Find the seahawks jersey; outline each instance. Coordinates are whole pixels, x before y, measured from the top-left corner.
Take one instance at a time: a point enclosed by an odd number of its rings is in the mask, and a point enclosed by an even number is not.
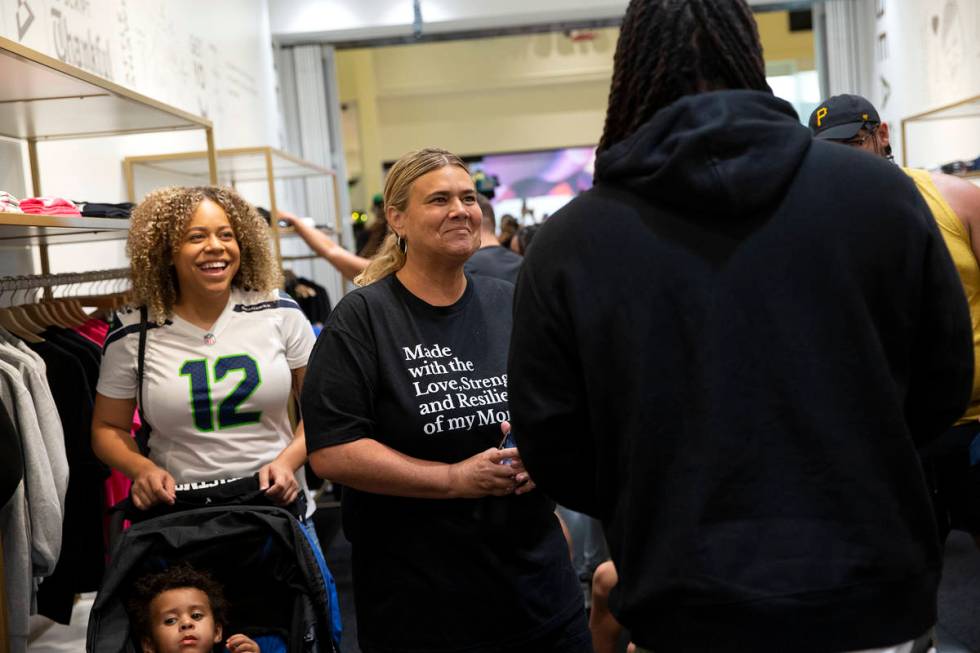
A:
[[[306,366],[314,341],[313,329],[296,302],[285,294],[248,292],[233,288],[228,304],[210,330],[202,329],[175,315],[163,325],[148,324],[145,353],[142,414],[153,428],[149,439],[150,459],[181,483],[249,476],[274,459],[292,439],[287,409],[291,390],[291,370]],[[131,399],[137,396],[137,367],[140,317],[137,309],[119,315],[106,339],[97,391],[108,398]]]

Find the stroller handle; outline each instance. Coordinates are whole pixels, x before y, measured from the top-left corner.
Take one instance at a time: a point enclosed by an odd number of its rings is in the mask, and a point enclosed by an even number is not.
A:
[[[112,512],[122,512],[124,518],[134,523],[141,522],[154,517],[189,510],[206,507],[233,506],[277,506],[258,485],[259,479],[257,473],[252,476],[185,483],[177,485],[175,489],[176,500],[173,504],[157,504],[145,510],[137,508],[132,500],[131,495],[111,508]],[[287,506],[278,506],[286,510],[298,519],[306,518],[306,493],[300,492],[296,500]]]

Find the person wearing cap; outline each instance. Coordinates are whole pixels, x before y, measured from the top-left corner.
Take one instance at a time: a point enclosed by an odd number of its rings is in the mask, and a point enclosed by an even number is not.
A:
[[[941,539],[945,539],[952,527],[969,531],[980,548],[980,464],[980,410],[980,263],[980,188],[955,176],[913,168],[901,168],[912,180],[932,213],[959,275],[969,307],[973,331],[974,365],[973,389],[969,406],[957,423],[940,438],[922,451],[926,475],[933,487],[933,499]],[[873,104],[864,97],[846,94],[834,96],[819,105],[810,116],[809,126],[816,139],[849,145],[892,161],[888,124],[882,121]]]

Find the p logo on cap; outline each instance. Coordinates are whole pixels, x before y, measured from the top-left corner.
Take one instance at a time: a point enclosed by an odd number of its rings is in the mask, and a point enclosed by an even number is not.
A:
[[[822,120],[827,116],[828,112],[827,107],[820,107],[817,111],[816,115],[817,127],[822,126]]]

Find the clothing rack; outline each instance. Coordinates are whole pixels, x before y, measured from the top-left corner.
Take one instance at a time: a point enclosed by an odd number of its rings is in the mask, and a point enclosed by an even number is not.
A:
[[[70,285],[129,278],[130,268],[116,268],[83,272],[10,276],[6,277],[0,277],[0,292],[18,291],[39,288],[51,288],[57,286]]]

